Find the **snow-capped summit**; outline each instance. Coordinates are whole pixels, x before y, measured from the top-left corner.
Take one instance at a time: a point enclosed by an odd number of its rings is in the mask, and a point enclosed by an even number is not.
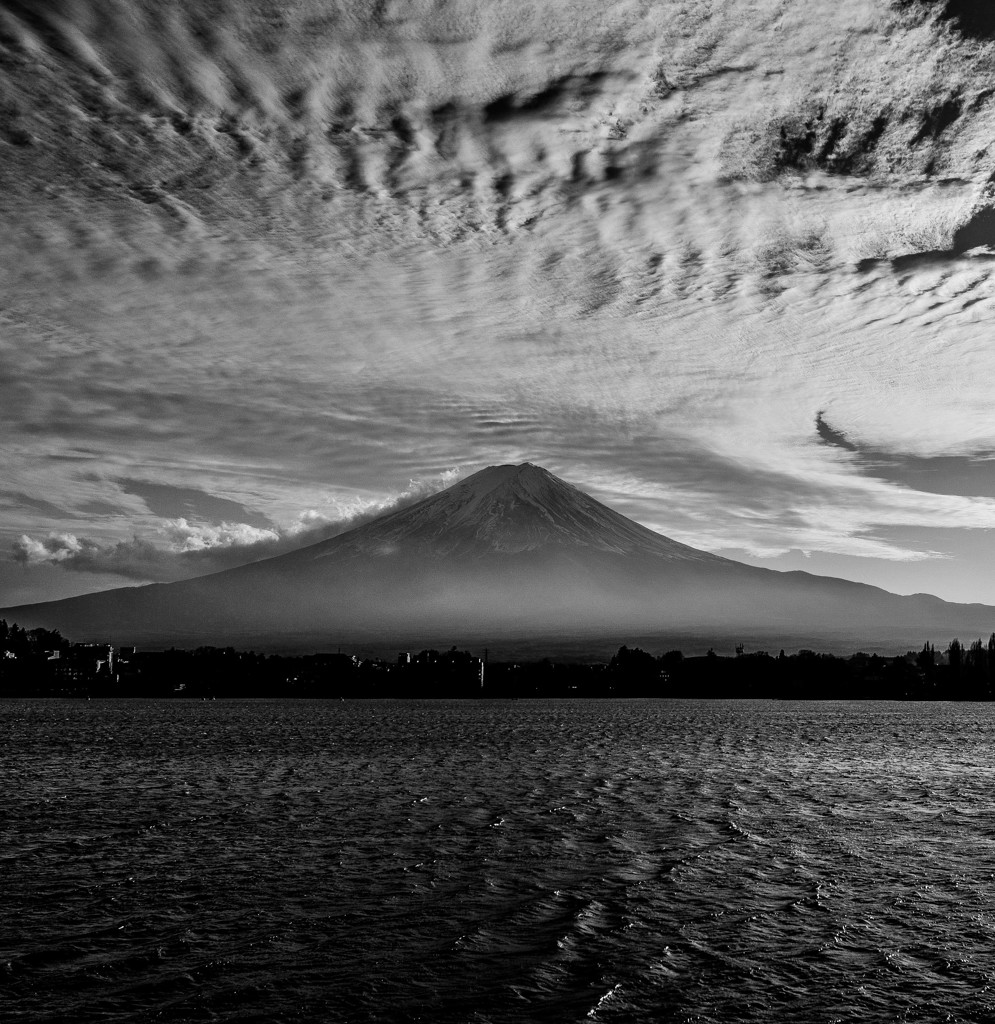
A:
[[[527,464],[490,466],[411,506],[384,516],[354,531],[318,546],[317,558],[348,548],[374,553],[414,546],[441,555],[535,552],[557,548],[582,548],[620,554],[643,553],[657,557],[693,559],[720,559],[665,538],[614,511],[537,465]]]

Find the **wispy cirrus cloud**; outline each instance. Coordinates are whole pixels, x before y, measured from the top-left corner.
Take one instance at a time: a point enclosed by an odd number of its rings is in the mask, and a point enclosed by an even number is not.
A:
[[[816,420],[817,433],[823,443],[853,454],[855,462],[863,474],[925,492],[939,494],[995,497],[995,450],[981,449],[964,454],[947,454],[923,455],[891,450],[856,441],[831,426],[820,413]]]

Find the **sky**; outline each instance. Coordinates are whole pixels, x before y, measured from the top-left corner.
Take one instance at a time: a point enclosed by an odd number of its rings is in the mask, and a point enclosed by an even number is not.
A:
[[[814,10],[805,0],[495,2],[203,0],[0,1],[0,606],[210,572],[322,539],[494,463],[534,462],[669,538],[758,565],[841,576],[896,591],[995,604],[995,347],[990,342],[995,276],[995,26],[960,3],[846,0]]]

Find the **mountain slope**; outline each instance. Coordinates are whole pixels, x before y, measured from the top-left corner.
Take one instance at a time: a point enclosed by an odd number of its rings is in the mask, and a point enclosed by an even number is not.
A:
[[[537,466],[491,466],[439,493],[334,538],[291,553],[192,580],[111,591],[61,601],[0,610],[0,615],[23,625],[57,628],[73,638],[147,644],[231,643],[246,646],[312,647],[357,640],[391,643],[512,637],[533,641],[545,638],[683,634],[797,636],[816,644],[844,636],[858,642],[916,643],[931,629],[934,636],[988,632],[995,624],[995,608],[950,604],[929,596],[900,597],[871,586],[798,572],[784,573],[749,566],[680,544],[635,523]]]
[[[401,546],[437,556],[478,557],[494,554],[518,554],[560,547],[627,555],[640,553],[663,558],[730,563],[726,560],[672,541],[628,519],[541,468],[527,464],[490,467],[411,506],[389,514],[348,533],[305,549],[302,553],[320,558],[345,550],[379,553]]]

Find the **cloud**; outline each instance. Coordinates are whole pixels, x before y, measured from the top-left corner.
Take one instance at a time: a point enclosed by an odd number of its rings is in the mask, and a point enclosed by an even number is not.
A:
[[[244,524],[223,523],[215,526],[193,526],[182,518],[164,524],[155,538],[134,537],[130,540],[108,544],[69,533],[53,533],[41,540],[23,534],[13,546],[13,561],[29,566],[47,564],[78,572],[110,574],[136,580],[164,582],[212,572],[264,557],[279,545],[281,535]]]
[[[19,540],[15,550],[15,560],[24,564],[39,564],[50,563],[54,564],[77,560],[79,556],[99,549],[99,545],[94,542],[79,538],[71,534],[60,534],[52,533],[46,540],[38,541],[24,535]]]
[[[855,465],[866,475],[922,491],[935,494],[980,496],[995,498],[995,451],[985,449],[966,454],[924,456],[895,451],[853,441],[845,434],[829,425],[820,412],[816,420],[817,433],[822,443],[852,453]]]
[[[166,518],[173,517],[184,520],[190,518],[212,521],[222,520],[230,517],[239,523],[265,529],[273,526],[269,519],[240,503],[216,496],[198,488],[177,486],[164,483],[130,479],[117,480],[122,492],[140,497],[155,515]]]
[[[995,239],[986,206],[995,106],[986,101],[990,68],[972,47],[912,7],[847,1],[813,13],[804,2],[626,3],[372,5],[314,20],[307,5],[261,4],[273,14],[261,46],[256,16],[222,2],[206,26],[200,4],[178,0],[164,19],[144,6],[109,0],[99,19],[84,5],[1,4],[3,44],[28,57],[0,63],[6,120],[0,128],[0,186],[9,200],[0,239],[0,431],[4,436],[5,536],[17,540],[19,560],[158,580],[220,568],[328,535],[411,477],[430,480],[442,466],[537,460],[663,532],[699,546],[775,552],[791,546],[902,560],[923,554],[881,523],[974,529],[993,521],[977,456],[995,447],[989,391],[995,364],[989,333],[995,265],[972,248]],[[360,507],[330,512],[316,497],[335,488],[363,495]],[[943,459],[965,460],[945,475],[952,500],[931,498]],[[297,509],[318,509],[298,526]]]
[[[219,571],[280,554],[316,543],[362,525],[381,515],[410,505],[438,489],[452,484],[459,476],[458,470],[449,470],[430,480],[411,482],[406,491],[388,501],[371,503],[351,515],[333,519],[316,509],[306,509],[286,528],[265,529],[244,523],[194,524],[182,517],[162,523],[153,538],[136,536],[129,540],[107,543],[69,533],[52,533],[40,540],[23,534],[12,547],[13,561],[26,566],[49,565],[72,571],[112,575],[149,582],[167,582]]]

